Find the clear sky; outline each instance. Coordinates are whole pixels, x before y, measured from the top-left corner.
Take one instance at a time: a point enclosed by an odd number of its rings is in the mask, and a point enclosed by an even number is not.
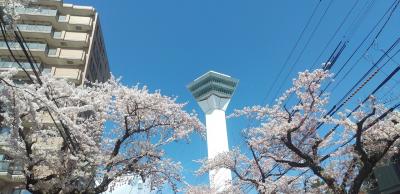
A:
[[[180,102],[188,102],[187,111],[194,109],[200,113],[200,117],[204,122],[204,116],[186,88],[187,84],[210,69],[229,75],[241,80],[227,111],[228,114],[237,109],[245,106],[263,103],[266,93],[278,74],[319,0],[157,0],[64,0],[70,3],[94,6],[99,12],[112,74],[122,76],[124,84],[133,85],[139,83],[147,85],[151,90],[160,89],[163,94],[177,96]],[[359,0],[343,26],[319,60],[316,59],[357,0],[337,0],[333,1],[323,0],[288,63],[277,83],[287,89],[295,73],[313,65],[314,60],[317,66],[326,61],[347,30],[354,31],[345,50],[333,68],[334,73],[340,68],[377,21],[394,0]],[[371,65],[382,54],[380,49],[385,49],[399,37],[400,21],[399,11],[397,9],[392,18],[372,49],[355,67],[338,88],[333,92],[332,101],[336,102]],[[206,157],[206,143],[195,136],[189,144],[178,143],[168,147],[168,155],[174,159],[181,161],[185,169],[184,174],[188,182],[194,184],[204,184],[208,182],[208,176],[197,177],[192,175],[199,166],[192,161]],[[247,125],[246,120],[232,119],[227,121],[230,147],[240,146],[243,142],[240,133],[241,129]],[[361,99],[387,74],[396,66],[390,62],[387,67],[354,99],[353,103]],[[306,48],[295,65],[294,70],[287,80],[283,80],[301,52],[313,30],[321,18],[321,22]],[[383,90],[392,90],[388,93],[378,93],[385,96],[399,94],[399,87],[392,87],[396,83],[391,81]],[[272,97],[278,92],[276,87],[266,102],[273,103]],[[361,52],[358,53],[347,69],[359,58]],[[369,10],[363,14],[362,10],[366,10],[369,2],[373,2]],[[359,14],[359,22],[352,23]],[[325,9],[327,9],[326,15],[322,17]],[[395,79],[400,80],[399,75]]]

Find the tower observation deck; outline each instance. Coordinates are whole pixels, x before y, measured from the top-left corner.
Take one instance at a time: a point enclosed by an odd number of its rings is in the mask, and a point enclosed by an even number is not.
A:
[[[195,80],[187,86],[189,90],[195,98],[204,113],[206,117],[208,158],[211,159],[220,153],[229,151],[225,116],[225,112],[228,105],[238,83],[238,80],[227,75],[212,71],[209,71]],[[212,170],[209,172],[210,186],[218,191],[223,191],[231,181],[231,171],[228,169],[222,168],[220,169]]]

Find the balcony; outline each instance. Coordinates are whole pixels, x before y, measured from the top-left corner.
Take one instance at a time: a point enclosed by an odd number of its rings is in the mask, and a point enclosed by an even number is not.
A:
[[[41,61],[46,57],[47,44],[43,43],[35,43],[29,42],[24,46],[27,46],[31,52],[33,56],[38,57],[40,57]],[[18,42],[14,42],[10,41],[8,43],[10,48],[16,56],[24,56],[24,52],[23,52],[21,47],[19,43]],[[2,56],[6,56],[10,55],[10,51],[8,49],[5,41],[0,41],[0,55]]]
[[[60,15],[58,18],[58,23],[61,25],[63,25],[63,28],[68,30],[75,31],[87,31],[91,30],[93,22],[93,21],[92,17],[82,16],[63,15]]]
[[[0,160],[0,176],[8,176],[10,171],[10,165],[12,161],[6,160]]]
[[[18,64],[17,62],[13,61],[1,61],[0,59],[0,72],[2,71],[6,71],[11,69],[12,68],[16,68],[18,71],[15,76],[19,77],[22,76],[26,76],[26,74],[23,70]],[[20,62],[21,66],[30,74],[33,75],[32,67],[31,66],[29,62]],[[41,71],[42,69],[42,65],[39,63],[36,64],[38,69],[36,70]],[[0,142],[2,138],[1,132],[0,135]],[[1,146],[1,142],[0,144]]]
[[[23,24],[17,24],[17,28],[18,27],[20,31],[25,32],[29,32],[46,33],[51,33],[52,29],[52,26],[43,25],[39,25]]]
[[[57,3],[61,3],[64,1],[60,0],[39,0],[36,2],[43,3],[48,2]]]
[[[0,59],[0,69],[6,69],[15,68],[20,69],[20,67],[17,62],[13,61],[1,61]],[[20,62],[21,66],[28,71],[32,71],[32,68],[29,62]],[[37,64],[38,68],[41,69],[41,64],[39,64],[41,63]]]
[[[46,55],[47,48],[47,44],[43,43],[31,43],[27,42],[25,46],[27,46],[31,52],[33,56],[38,57],[42,60],[40,61],[45,61],[42,59],[45,59]],[[24,56],[24,52],[23,52],[21,47],[19,43],[17,42],[13,42],[9,41],[8,43],[10,47],[10,48],[16,56]],[[0,41],[0,55],[2,56],[6,56],[10,55],[10,51],[8,49],[5,41]],[[4,65],[6,66],[10,64],[5,63]]]
[[[25,24],[24,24],[17,24],[18,29],[20,30],[22,34],[25,38],[29,38],[46,39],[49,44],[60,47],[83,47],[88,46],[90,38],[90,34],[83,32],[58,31],[53,31],[53,27],[50,25]]]
[[[8,141],[10,137],[10,134],[8,130],[3,130],[6,128],[2,128],[2,130],[0,127],[0,147],[5,146],[10,146],[9,141]],[[2,154],[0,154],[0,161],[5,160],[2,158]],[[0,169],[0,173],[1,175],[1,171]]]
[[[52,26],[44,25],[40,25],[22,24],[18,24],[17,26],[18,28],[21,32],[24,37],[35,38],[51,38],[52,28]]]
[[[74,68],[62,68],[56,67],[54,71],[53,77],[64,79],[80,84],[82,80],[82,70]]]
[[[24,189],[16,189],[11,193],[14,194],[32,194],[30,192]]]
[[[64,65],[81,65],[85,63],[85,59],[86,53],[84,50],[74,49],[52,48],[48,48],[47,44],[43,43],[34,43],[26,43],[28,48],[32,53],[34,57],[39,57],[42,62],[47,64]],[[9,45],[16,55],[24,55],[20,46],[18,42],[9,42]],[[0,55],[10,55],[6,45],[5,41],[0,41]],[[7,64],[3,64],[6,66]]]
[[[57,46],[58,45],[61,47],[66,47],[64,46],[73,47],[84,47],[88,46],[90,38],[90,36],[88,33],[80,32],[59,31],[55,31],[53,34],[53,39],[58,42]]]
[[[54,126],[54,123],[51,117],[47,111],[41,111],[36,113],[37,114],[37,118],[40,123],[44,126]],[[30,119],[24,119],[23,122],[24,127],[31,127],[35,125],[36,121],[35,122]],[[59,123],[58,119],[57,118],[55,121],[58,125]]]
[[[46,51],[47,45],[44,43],[26,43],[27,47],[32,51],[42,51],[42,52]],[[14,50],[22,50],[19,43],[17,42],[8,42],[11,49]],[[0,41],[0,49],[6,49],[8,50],[7,46],[5,41]]]
[[[9,160],[0,160],[0,179],[3,179],[11,181],[23,181],[24,178],[23,173],[23,169],[21,165],[18,165],[13,162],[15,161]]]
[[[69,13],[67,14],[82,16],[93,16],[95,13],[95,9],[91,6],[85,6],[75,5],[67,3],[64,3],[62,9],[60,9],[60,11],[66,14]]]
[[[83,50],[70,49],[58,48],[52,48],[48,50],[48,55],[49,59],[53,58],[58,59],[57,63],[61,65],[63,64],[72,65],[80,65],[84,64],[86,55],[86,52]]]
[[[36,1],[32,1],[32,3],[38,5],[53,6],[62,6],[63,2],[62,0],[38,0]]]
[[[26,16],[35,17],[30,19],[34,19],[46,17],[56,17],[57,15],[57,11],[56,9],[52,9],[37,7],[17,7],[15,10],[16,13],[22,16]]]

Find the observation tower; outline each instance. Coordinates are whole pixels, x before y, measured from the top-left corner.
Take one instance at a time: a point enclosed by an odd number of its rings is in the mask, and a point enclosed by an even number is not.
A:
[[[238,83],[238,80],[226,75],[213,71],[209,71],[192,82],[187,87],[194,97],[205,114],[206,118],[207,137],[208,157],[210,159],[214,158],[217,154],[229,151],[225,113],[227,107]],[[230,169],[220,168],[222,169],[212,170],[209,172],[210,186],[218,191],[222,191],[225,189],[227,184],[230,184],[232,178]]]

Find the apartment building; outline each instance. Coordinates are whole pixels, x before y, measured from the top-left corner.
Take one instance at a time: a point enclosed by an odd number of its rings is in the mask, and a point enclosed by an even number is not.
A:
[[[90,6],[81,6],[65,3],[61,0],[38,0],[31,3],[30,7],[18,7],[15,11],[19,16],[17,26],[25,40],[29,49],[34,57],[38,67],[42,73],[49,73],[58,78],[64,78],[72,81],[78,84],[82,84],[85,80],[102,82],[111,77],[100,24],[98,14],[94,8]],[[0,71],[13,67],[19,67],[11,57],[6,45],[3,37],[0,37]],[[23,66],[30,70],[30,66],[25,56],[17,42],[10,41],[10,46],[14,53],[20,60]]]
[[[110,76],[110,71],[98,14],[94,8],[90,6],[82,6],[65,3],[61,0],[38,0],[32,2],[29,6],[16,8],[15,11],[19,16],[16,25],[20,31],[34,59],[38,70],[43,74],[49,74],[57,78],[66,79],[78,85],[84,84],[87,81],[94,81],[105,82]],[[21,167],[5,154],[0,153],[0,194],[7,193],[24,193],[23,189],[17,188],[24,180]],[[0,36],[0,72],[13,68],[19,69],[18,65],[10,54],[3,36]],[[9,44],[15,56],[28,72],[33,72],[18,42],[9,39]],[[6,138],[8,132],[0,129],[0,146],[5,146],[1,138]],[[21,68],[16,78],[22,80],[27,79],[26,75]]]

